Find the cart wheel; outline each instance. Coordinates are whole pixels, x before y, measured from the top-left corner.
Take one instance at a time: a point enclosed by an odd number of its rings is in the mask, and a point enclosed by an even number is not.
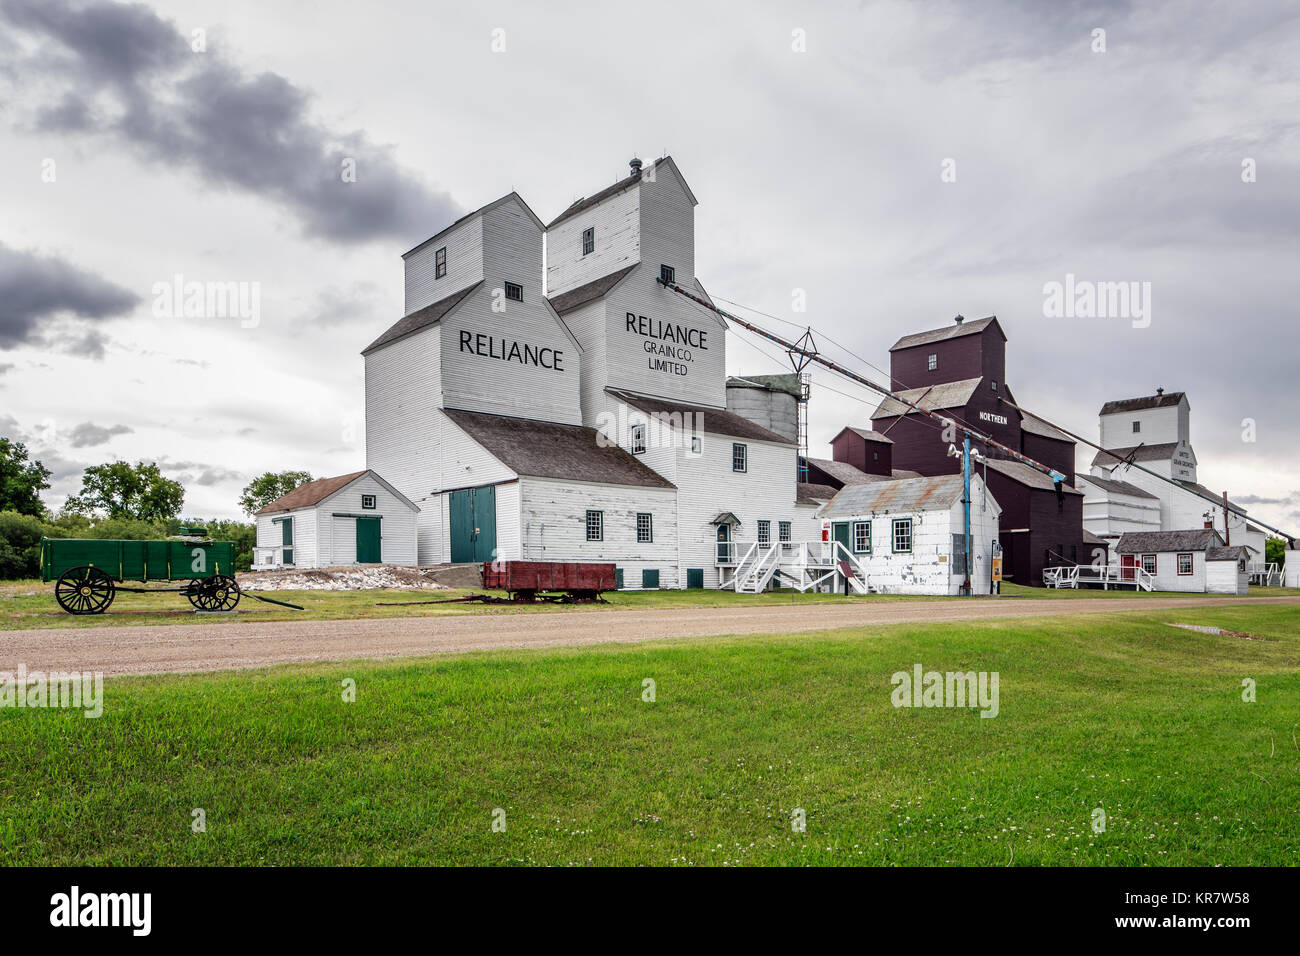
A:
[[[210,579],[209,592],[212,605],[209,610],[227,611],[232,610],[238,605],[241,593],[238,583],[231,577],[224,575],[216,575]]]
[[[226,611],[234,609],[239,601],[241,592],[237,583],[234,579],[224,575],[215,575],[211,578],[192,581],[184,593],[196,609],[206,611]]]
[[[101,569],[87,566],[69,569],[60,576],[56,583],[55,594],[57,602],[68,613],[78,615],[103,613],[115,599],[116,587],[112,578]]]

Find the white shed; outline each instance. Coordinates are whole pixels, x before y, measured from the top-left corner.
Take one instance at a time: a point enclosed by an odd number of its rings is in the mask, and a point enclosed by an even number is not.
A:
[[[1206,565],[1205,590],[1210,593],[1247,594],[1249,590],[1249,580],[1248,563],[1251,557],[1251,549],[1244,546],[1208,547],[1205,555]]]
[[[869,590],[887,593],[958,595],[964,576],[965,559],[962,475],[947,475],[872,482],[842,487],[819,513],[829,524],[829,543],[837,555],[852,554],[851,562]],[[976,473],[971,479],[971,582],[973,594],[988,594],[991,590],[992,559],[998,542],[1001,508]]]
[[[320,479],[305,484],[256,511],[257,533],[253,569],[262,570],[281,567],[318,568],[363,564],[416,565],[416,516],[419,508],[372,470],[367,470],[336,477]]]

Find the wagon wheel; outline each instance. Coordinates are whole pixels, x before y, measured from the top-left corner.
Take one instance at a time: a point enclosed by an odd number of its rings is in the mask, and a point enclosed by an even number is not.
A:
[[[115,599],[116,587],[112,578],[101,569],[87,566],[69,569],[57,579],[55,591],[56,600],[67,613],[78,615],[103,613]]]
[[[209,591],[211,606],[208,610],[226,611],[233,610],[239,602],[241,593],[238,583],[231,577],[224,575],[215,575],[209,582]]]
[[[238,604],[241,594],[238,584],[234,579],[224,575],[215,575],[209,579],[192,581],[184,593],[196,609],[206,611],[225,611],[232,610]]]

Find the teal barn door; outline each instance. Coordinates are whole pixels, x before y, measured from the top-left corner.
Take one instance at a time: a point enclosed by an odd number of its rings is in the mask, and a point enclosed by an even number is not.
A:
[[[449,496],[451,561],[455,563],[493,561],[496,543],[495,486],[489,486],[451,492]]]

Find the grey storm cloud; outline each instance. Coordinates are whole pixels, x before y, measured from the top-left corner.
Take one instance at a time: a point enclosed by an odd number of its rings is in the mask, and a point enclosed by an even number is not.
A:
[[[152,162],[192,168],[213,186],[241,189],[280,205],[297,218],[304,234],[343,244],[382,238],[410,241],[427,232],[427,223],[454,220],[460,211],[446,193],[432,190],[399,166],[390,147],[372,143],[363,131],[335,132],[310,117],[310,94],[276,72],[246,73],[211,49],[193,53],[189,38],[146,6],[62,0],[0,0],[0,14],[18,31],[36,39],[36,47],[13,72],[17,83],[39,77],[38,91],[50,99],[35,109],[35,126],[44,131],[99,134],[116,140]],[[343,181],[346,161],[355,163],[355,181]]]
[[[180,481],[184,485],[214,486],[237,480],[242,480],[246,477],[242,472],[206,463],[190,461],[175,461],[162,457],[154,461],[167,477]]]
[[[102,426],[89,422],[84,422],[74,426],[69,435],[69,442],[73,448],[93,447],[107,443],[114,436],[133,433],[133,429],[126,425]]]
[[[70,315],[82,320],[101,320],[128,314],[141,300],[135,293],[60,259],[12,249],[0,243],[0,350],[26,344],[55,344],[65,351],[102,359],[107,338],[97,329],[84,329],[83,323],[77,323],[75,332],[56,343],[50,341],[48,322]]]

